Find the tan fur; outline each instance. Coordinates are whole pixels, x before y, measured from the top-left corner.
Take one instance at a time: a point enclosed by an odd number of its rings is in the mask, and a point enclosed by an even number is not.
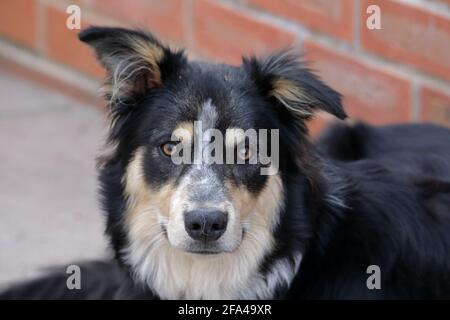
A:
[[[164,56],[164,52],[163,48],[148,41],[138,38],[130,36],[128,40],[129,47],[135,52],[128,57],[116,63],[114,55],[109,56],[105,55],[102,59],[105,65],[116,66],[111,71],[107,83],[104,85],[103,90],[109,98],[109,103],[113,104],[117,102],[122,102],[122,97],[135,93],[143,93],[150,86],[161,85],[161,73],[159,65]]]
[[[273,88],[269,94],[273,96],[281,102],[285,107],[294,112],[301,117],[308,117],[312,116],[312,111],[300,108],[295,108],[291,105],[294,104],[312,102],[312,99],[303,88],[294,82],[290,80],[282,79],[276,79],[273,84]]]
[[[164,56],[164,52],[161,47],[150,42],[146,40],[144,40],[134,37],[129,38],[131,48],[136,52],[143,61],[149,65],[153,73],[154,82],[161,83],[161,75],[160,70],[158,65],[162,60]]]
[[[278,175],[268,177],[267,185],[257,199],[242,188],[235,188],[228,184],[233,205],[240,216],[241,224],[246,228],[246,234],[237,250],[233,252],[213,255],[200,255],[185,252],[171,245],[162,231],[159,223],[167,223],[170,219],[164,211],[174,202],[173,197],[178,197],[176,189],[169,185],[162,188],[158,191],[154,190],[144,181],[142,163],[144,153],[143,149],[138,149],[128,167],[124,180],[125,192],[129,199],[125,222],[128,229],[129,245],[125,250],[126,260],[133,268],[136,277],[150,286],[161,298],[176,299],[223,299],[246,298],[269,298],[272,286],[259,276],[258,269],[265,255],[272,249],[274,242],[272,230],[276,225],[283,196],[282,180]],[[250,290],[253,286],[258,286],[258,291]]]
[[[168,217],[169,208],[171,199],[175,191],[174,187],[169,183],[158,190],[154,190],[145,182],[143,174],[143,164],[144,150],[141,148],[136,151],[133,159],[128,166],[126,174],[123,183],[125,187],[125,193],[128,197],[128,206],[127,219],[135,219],[143,210],[158,213],[151,220],[156,223],[158,220],[164,222]]]
[[[229,149],[233,148],[243,142],[245,138],[245,132],[243,129],[237,128],[228,128],[226,131],[225,140],[225,144],[227,149]]]
[[[226,150],[226,161],[228,164],[230,160],[231,164],[234,160],[235,147],[238,147],[237,155],[238,153],[237,163],[241,164],[245,163],[245,159],[241,156],[239,152],[245,147],[244,143],[246,138],[248,138],[248,142],[247,146],[250,148],[245,150],[246,156],[248,156],[248,159],[252,164],[257,162],[258,157],[251,157],[256,154],[258,142],[258,135],[255,129],[250,129],[244,130],[240,128],[228,128],[226,131],[225,142]]]
[[[194,128],[192,122],[184,121],[178,124],[174,130],[173,133],[174,138],[178,141],[182,141],[184,143],[189,144],[193,142]]]
[[[265,188],[257,198],[254,198],[246,188],[242,187],[235,187],[228,185],[233,204],[236,210],[240,212],[241,219],[246,223],[252,224],[253,222],[268,229],[266,231],[271,231],[270,227],[276,225],[278,222],[278,215],[273,213],[277,210],[273,209],[274,204],[281,204],[283,192],[281,179],[278,174],[273,176],[269,176]],[[260,214],[255,214],[256,212]]]

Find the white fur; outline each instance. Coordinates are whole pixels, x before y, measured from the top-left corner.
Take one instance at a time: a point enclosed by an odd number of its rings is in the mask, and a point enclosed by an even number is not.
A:
[[[291,282],[298,272],[302,258],[302,253],[295,253],[293,256],[293,262],[288,258],[282,258],[274,262],[270,270],[263,276],[260,274],[256,274],[253,283],[254,285],[241,292],[240,298],[247,299],[271,299],[275,290],[281,285],[289,286]]]

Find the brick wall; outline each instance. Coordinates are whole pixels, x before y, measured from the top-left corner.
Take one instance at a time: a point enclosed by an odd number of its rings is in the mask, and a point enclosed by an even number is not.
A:
[[[377,124],[404,121],[430,121],[450,126],[450,0],[196,0],[88,0],[68,1],[46,0],[1,0],[0,5],[0,54],[8,63],[21,65],[28,59],[35,59],[26,66],[31,69],[44,62],[47,68],[40,68],[37,72],[50,77],[57,77],[61,74],[69,74],[81,79],[100,79],[103,73],[96,63],[91,52],[77,41],[76,32],[65,27],[67,5],[74,3],[81,6],[83,25],[95,24],[138,27],[149,29],[174,47],[186,47],[191,56],[238,64],[241,54],[263,54],[282,47],[293,46],[306,52],[305,57],[327,82],[343,94],[346,107],[351,116]],[[382,30],[369,30],[366,26],[366,7],[376,3],[381,9]],[[63,79],[71,88],[79,86],[82,81],[70,81],[70,76]],[[322,120],[313,123],[313,129],[317,130],[324,125]],[[45,75],[47,70],[53,70],[51,75]]]

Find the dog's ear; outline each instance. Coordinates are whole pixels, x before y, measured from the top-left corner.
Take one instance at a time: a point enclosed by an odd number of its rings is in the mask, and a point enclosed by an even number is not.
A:
[[[165,78],[184,62],[185,58],[182,52],[172,52],[149,33],[121,28],[95,27],[91,27],[82,31],[79,35],[79,39],[93,47],[100,62],[105,68],[107,72],[107,78],[105,86],[106,90],[105,94],[108,101],[113,105],[125,101],[134,100],[153,88],[161,85]]]
[[[324,83],[299,61],[297,57],[293,55],[291,51],[287,51],[272,55],[263,60],[258,59],[254,57],[243,59],[243,66],[250,75],[253,80],[266,97],[273,99],[289,111],[294,116],[302,120],[307,120],[318,110],[322,110],[342,119],[347,117],[341,103],[341,95],[329,87]]]

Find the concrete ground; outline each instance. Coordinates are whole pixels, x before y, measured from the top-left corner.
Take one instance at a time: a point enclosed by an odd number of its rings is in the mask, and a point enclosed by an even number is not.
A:
[[[95,160],[105,134],[104,116],[94,107],[83,105],[53,90],[11,75],[0,69],[0,289],[9,283],[23,280],[36,276],[47,266],[68,264],[77,260],[101,258],[107,256],[106,241],[103,235],[103,217],[98,205]]]

